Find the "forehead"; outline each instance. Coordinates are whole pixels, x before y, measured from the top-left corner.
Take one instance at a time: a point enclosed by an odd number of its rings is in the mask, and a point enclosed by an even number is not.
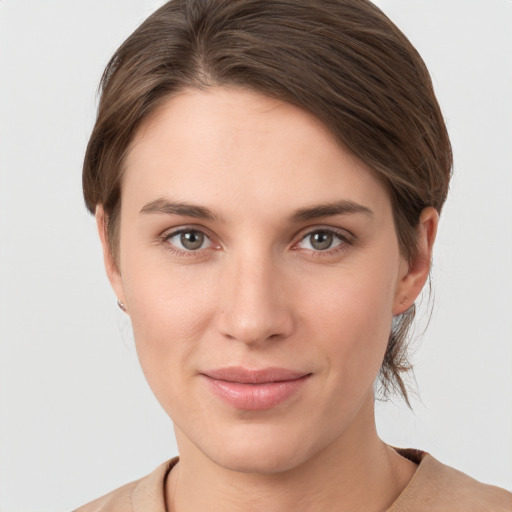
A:
[[[268,209],[270,203],[274,209],[299,208],[308,203],[330,202],[345,199],[387,208],[389,204],[386,191],[371,169],[363,162],[341,146],[334,136],[315,116],[291,104],[243,89],[216,87],[204,91],[193,89],[186,90],[171,98],[144,122],[129,149],[123,181],[123,196],[128,195],[140,204],[165,196],[207,205],[215,203],[226,208],[241,201],[248,207]]]

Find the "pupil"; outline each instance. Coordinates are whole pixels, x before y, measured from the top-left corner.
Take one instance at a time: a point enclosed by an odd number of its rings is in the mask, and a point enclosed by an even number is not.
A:
[[[181,234],[181,243],[186,249],[193,250],[200,248],[202,246],[204,239],[204,235],[198,232],[186,232]]]
[[[333,240],[333,234],[326,232],[318,232],[312,235],[311,245],[316,249],[319,250],[325,250],[329,248],[332,244]]]

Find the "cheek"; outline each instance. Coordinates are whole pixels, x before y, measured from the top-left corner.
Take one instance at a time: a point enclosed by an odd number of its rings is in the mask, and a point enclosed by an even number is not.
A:
[[[215,287],[207,273],[202,273],[192,266],[170,266],[165,259],[145,259],[132,252],[129,258],[124,259],[123,283],[139,359],[148,382],[159,399],[167,397],[169,385],[178,385],[178,378],[192,377],[193,366],[189,363],[197,349],[197,340],[203,338],[215,312],[213,308]],[[189,368],[190,376],[186,373]]]
[[[394,290],[393,274],[384,270],[381,266],[366,265],[363,272],[333,272],[327,281],[329,285],[323,293],[312,293],[304,288],[303,293],[309,296],[307,312],[304,312],[309,331],[322,345],[321,350],[327,359],[332,377],[338,381],[336,385],[349,386],[367,386],[372,384],[380,368],[388,341],[391,327]]]

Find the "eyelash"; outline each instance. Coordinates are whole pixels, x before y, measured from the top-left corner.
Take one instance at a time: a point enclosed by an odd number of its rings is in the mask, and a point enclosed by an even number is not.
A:
[[[295,246],[299,244],[316,233],[320,233],[332,235],[338,239],[339,243],[333,247],[323,250],[305,249],[314,257],[326,257],[333,256],[346,251],[355,243],[355,239],[352,234],[345,231],[338,230],[333,228],[316,227],[303,233],[300,237],[299,241],[295,243],[292,249],[295,250],[300,250],[300,248],[295,248]]]
[[[160,238],[161,242],[167,249],[173,253],[183,257],[197,257],[204,250],[213,246],[214,249],[220,249],[220,244],[213,242],[211,237],[203,230],[198,228],[186,226],[170,232],[165,232]],[[308,238],[316,233],[323,233],[332,235],[340,241],[336,246],[323,250],[305,249],[314,257],[322,257],[331,256],[347,250],[350,246],[354,245],[355,240],[352,234],[332,228],[315,227],[301,234],[299,240],[292,245],[292,250],[297,251],[302,249],[295,247]],[[184,233],[197,233],[201,234],[210,241],[211,246],[203,249],[191,250],[182,250],[169,242],[172,238]]]
[[[209,240],[211,244],[214,248],[219,248],[221,245],[213,243],[211,237],[204,230],[194,227],[186,226],[170,232],[165,232],[161,237],[161,241],[165,248],[173,253],[183,257],[196,257],[205,249],[191,250],[183,250],[177,247],[169,242],[174,237],[184,233],[197,233],[202,234],[205,238]]]

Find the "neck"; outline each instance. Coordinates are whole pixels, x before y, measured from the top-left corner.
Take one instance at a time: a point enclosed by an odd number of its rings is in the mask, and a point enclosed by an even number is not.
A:
[[[373,398],[362,407],[354,421],[341,437],[307,460],[292,469],[278,473],[265,474],[238,472],[222,467],[201,452],[176,428],[176,433],[180,450],[180,461],[168,478],[166,491],[169,512],[184,512],[202,510],[214,512],[226,512],[239,511],[242,503],[244,511],[287,512],[291,510],[298,512],[308,512],[322,510],[375,512],[385,510],[393,503],[412,477],[417,466],[399,455],[379,439],[375,427]]]

